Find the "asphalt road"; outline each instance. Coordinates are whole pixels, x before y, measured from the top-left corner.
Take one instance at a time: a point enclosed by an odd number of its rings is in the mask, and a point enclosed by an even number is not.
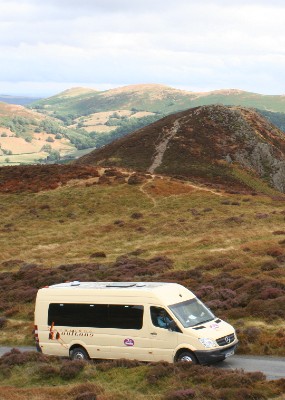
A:
[[[258,356],[235,355],[230,357],[224,361],[213,365],[216,368],[228,369],[235,370],[235,369],[242,370],[249,372],[260,371],[264,373],[268,380],[272,380],[284,378],[285,380],[285,357]],[[0,347],[0,356],[1,356],[12,349],[12,347]],[[22,351],[36,351],[35,347],[16,347]]]

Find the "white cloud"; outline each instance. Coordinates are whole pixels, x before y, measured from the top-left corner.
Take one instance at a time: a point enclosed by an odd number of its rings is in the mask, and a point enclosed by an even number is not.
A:
[[[283,24],[285,13],[285,1],[239,0],[238,4],[223,0],[204,0],[202,4],[192,0],[158,0],[154,1],[120,0],[36,0],[0,0],[0,53],[1,73],[0,92],[6,90],[11,81],[11,90],[15,88],[14,82],[21,82],[19,89],[24,87],[23,82],[36,82],[38,88],[42,81],[43,95],[47,94],[47,84],[52,81],[52,91],[57,81],[60,88],[66,84],[73,84],[85,82],[86,86],[115,85],[146,82],[161,83],[183,87],[194,90],[199,87],[203,90],[229,87],[264,93],[284,93],[285,80],[283,72],[285,65],[285,39]]]

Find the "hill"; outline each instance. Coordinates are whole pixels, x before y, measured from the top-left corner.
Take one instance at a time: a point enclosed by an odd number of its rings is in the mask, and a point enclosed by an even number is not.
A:
[[[0,103],[0,165],[7,165],[23,163],[37,163],[44,160],[57,161],[61,158],[69,156],[71,153],[77,151],[78,141],[81,143],[86,143],[86,147],[91,147],[92,145],[87,133],[78,129],[67,128],[57,119],[43,115],[33,110],[28,109],[22,106],[4,103]]]
[[[238,353],[285,356],[284,318],[285,284],[285,266],[284,196],[266,186],[271,195],[263,195],[255,192],[245,193],[202,185],[186,180],[116,168],[75,165],[45,165],[0,167],[0,208],[1,212],[0,241],[1,250],[0,257],[0,344],[7,345],[33,344],[32,336],[35,298],[38,288],[65,281],[154,281],[179,282],[194,291],[218,317],[225,319],[235,326],[240,342]],[[15,350],[0,359],[1,397],[8,400],[15,396],[22,399],[48,399],[52,397],[79,398],[94,398],[90,391],[105,399],[137,398],[147,399],[150,395],[162,400],[185,397],[185,393],[198,399],[228,398],[232,399],[249,398],[271,398],[284,392],[284,381],[267,382],[261,373],[246,373],[220,369],[217,377],[217,370],[209,367],[159,364],[149,365],[123,360],[113,362],[91,363],[72,362],[44,356],[38,353],[19,353]]]
[[[32,104],[30,108],[35,108],[42,112],[46,112],[52,115],[63,116],[72,115],[76,118],[99,112],[135,109],[139,111],[145,111],[163,114],[168,114],[197,106],[213,104],[234,105],[257,108],[261,110],[265,110],[275,112],[285,112],[285,96],[281,95],[263,95],[234,89],[222,90],[218,90],[210,92],[190,92],[156,84],[144,84],[140,85],[133,85],[102,91],[97,91],[90,89],[82,89],[75,88],[64,92],[46,99],[42,99]]]
[[[156,84],[144,84],[142,85],[132,85],[104,91],[97,91],[85,88],[73,88],[46,99],[33,103],[30,107],[42,113],[58,118],[67,126],[84,130],[89,137],[92,146],[97,148],[140,128],[158,120],[164,116],[180,111],[199,106],[212,104],[233,105],[255,108],[267,118],[275,123],[279,128],[284,130],[285,122],[285,96],[268,96],[232,89],[200,93],[190,92]],[[79,138],[78,145],[82,148],[86,148],[85,141],[81,143]]]
[[[254,354],[269,354],[284,355],[284,335],[282,331],[284,316],[285,277],[284,222],[284,197],[271,189],[271,195],[227,191],[165,176],[150,175],[122,169],[73,165],[0,167],[0,202],[1,216],[0,239],[0,310],[6,324],[1,330],[1,344],[32,343],[31,335],[35,294],[39,287],[68,280],[177,281],[189,287],[211,307],[217,315],[230,321],[236,326],[241,342],[239,351]]]
[[[199,182],[209,183],[235,187],[248,187],[254,184],[254,176],[268,181],[271,185],[281,192],[285,192],[285,139],[283,133],[254,111],[245,108],[217,106],[199,107],[168,116],[150,125],[120,139],[77,160],[78,164],[85,164],[117,166],[153,173],[158,173],[167,175],[188,177]]]

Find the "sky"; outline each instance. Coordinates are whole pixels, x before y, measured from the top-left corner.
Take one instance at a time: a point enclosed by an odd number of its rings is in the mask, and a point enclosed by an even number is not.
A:
[[[230,0],[153,0],[0,0],[0,94],[25,95],[47,97],[72,87],[80,86],[103,90],[132,84],[153,83],[162,84],[185,90],[202,92],[220,89],[239,89],[262,94],[285,94],[285,0],[239,0],[234,2]]]

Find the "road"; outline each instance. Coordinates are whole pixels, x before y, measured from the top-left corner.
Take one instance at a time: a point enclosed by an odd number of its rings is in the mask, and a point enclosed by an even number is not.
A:
[[[236,369],[242,369],[246,372],[250,372],[259,371],[263,372],[268,380],[273,380],[278,379],[285,378],[285,357],[258,356],[236,355],[230,357],[224,361],[215,365],[215,367],[235,370]]]
[[[284,378],[285,380],[285,357],[258,356],[235,355],[222,362],[213,365],[216,368],[229,369],[233,370],[238,369],[238,370],[242,369],[246,372],[250,372],[259,371],[263,372],[268,380],[272,380]],[[12,347],[0,347],[0,356],[1,356],[12,349]],[[22,351],[36,351],[35,347],[30,347],[16,347]]]

